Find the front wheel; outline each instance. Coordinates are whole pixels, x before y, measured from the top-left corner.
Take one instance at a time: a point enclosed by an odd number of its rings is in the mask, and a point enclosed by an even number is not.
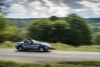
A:
[[[39,51],[42,52],[46,51],[45,50],[44,47],[39,47]]]
[[[23,47],[21,46],[19,46],[18,49],[18,51],[23,51]]]

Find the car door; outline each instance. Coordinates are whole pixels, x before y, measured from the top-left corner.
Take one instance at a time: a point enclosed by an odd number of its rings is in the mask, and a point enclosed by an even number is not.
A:
[[[23,47],[25,48],[23,49],[31,49],[30,45],[31,47],[31,45],[27,43],[24,43]]]
[[[30,47],[31,47],[31,49],[37,50],[39,46],[39,44],[33,43],[32,43]]]

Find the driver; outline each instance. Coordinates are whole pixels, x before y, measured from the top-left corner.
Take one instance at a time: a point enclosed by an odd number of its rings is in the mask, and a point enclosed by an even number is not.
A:
[[[32,42],[30,40],[26,40],[24,43],[30,44]]]
[[[30,43],[31,45],[31,41],[29,40],[27,40],[29,45]]]

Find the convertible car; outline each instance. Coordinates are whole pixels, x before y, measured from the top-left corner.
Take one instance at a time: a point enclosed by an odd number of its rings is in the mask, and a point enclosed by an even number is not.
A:
[[[29,40],[27,40],[23,42],[17,42],[15,46],[16,49],[18,49],[18,51],[24,51],[33,50],[37,50],[41,51],[41,52],[50,50],[51,48],[51,46],[47,43],[42,43],[35,41],[37,40],[31,39]]]

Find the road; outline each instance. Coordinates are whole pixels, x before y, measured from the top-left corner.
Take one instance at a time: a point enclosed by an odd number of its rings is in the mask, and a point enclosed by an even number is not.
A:
[[[28,63],[32,62],[30,63],[45,62],[46,61],[50,62],[63,61],[100,61],[100,52],[82,52],[68,51],[54,51],[44,52],[32,51],[24,52],[20,52],[15,49],[0,49],[0,60],[11,60],[16,61],[20,62],[18,61],[23,62],[30,62]]]

